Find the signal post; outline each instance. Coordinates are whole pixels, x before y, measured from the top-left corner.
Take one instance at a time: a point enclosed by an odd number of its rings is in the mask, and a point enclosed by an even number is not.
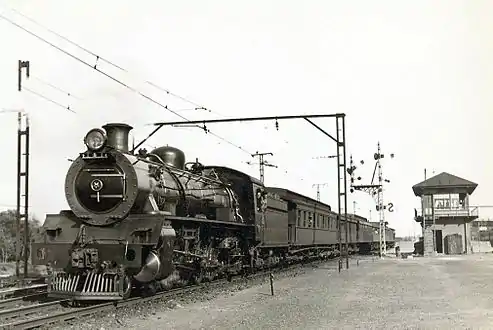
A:
[[[379,214],[379,255],[382,259],[386,254],[387,249],[386,244],[386,227],[387,223],[385,220],[385,209],[393,213],[393,203],[384,204],[383,191],[384,182],[389,183],[391,182],[387,179],[383,179],[382,168],[382,164],[381,160],[386,156],[381,151],[380,144],[378,141],[377,147],[377,151],[374,155],[375,165],[371,182],[369,185],[354,185],[355,180],[362,180],[359,176],[355,178],[355,171],[357,168],[354,163],[351,155],[350,160],[350,165],[347,171],[351,178],[351,185],[350,192],[352,193],[357,190],[359,191],[363,191],[371,195],[374,199],[376,203],[376,209]],[[377,174],[378,183],[374,185],[375,174]],[[394,154],[390,153],[390,158],[394,158]],[[361,165],[363,165],[365,161],[360,161]]]

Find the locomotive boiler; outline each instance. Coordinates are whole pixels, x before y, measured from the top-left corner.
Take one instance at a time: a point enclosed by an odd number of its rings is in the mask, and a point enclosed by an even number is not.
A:
[[[172,219],[216,219],[220,213],[225,220],[237,223],[243,222],[236,193],[212,171],[204,172],[202,164],[197,162],[186,163],[184,154],[181,150],[167,146],[157,148],[148,153],[141,149],[137,155],[129,151],[128,138],[131,126],[124,124],[107,124],[101,129],[96,128],[89,131],[83,140],[88,150],[81,153],[72,163],[66,175],[65,194],[70,210],[48,215],[43,226],[44,240],[33,244],[32,253],[33,264],[45,264],[49,267],[48,288],[51,296],[68,297],[78,300],[107,300],[128,298],[133,286],[144,286],[169,277],[175,270],[174,256],[178,245],[182,245],[182,237],[178,240]]]

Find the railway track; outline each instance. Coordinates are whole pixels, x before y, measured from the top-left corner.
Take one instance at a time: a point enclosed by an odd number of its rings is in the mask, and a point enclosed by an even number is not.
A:
[[[272,273],[281,273],[298,268],[303,268],[307,266],[312,266],[323,263],[332,262],[336,263],[338,259],[330,259],[328,260],[317,260],[301,264],[296,264],[283,268],[279,268],[260,272],[249,275],[248,277],[238,276],[232,278],[231,282],[226,279],[220,279],[216,281],[182,287],[161,292],[148,297],[136,297],[121,301],[115,302],[106,302],[84,307],[71,308],[62,306],[61,304],[70,300],[57,300],[25,306],[21,308],[4,310],[0,310],[0,329],[31,329],[56,323],[69,321],[73,319],[104,312],[115,311],[113,310],[156,300],[177,297],[186,294],[192,293],[202,288],[213,288],[228,283],[236,283],[241,281],[250,280],[267,277]]]
[[[26,302],[38,301],[46,298],[47,294],[46,288],[45,290],[40,290],[39,292],[23,294],[23,295],[5,299],[1,299],[0,302],[0,314],[4,309],[12,307],[10,306],[22,305]]]
[[[160,292],[154,295],[147,297],[136,297],[121,301],[101,303],[85,307],[72,308],[64,307],[60,304],[69,300],[58,300],[46,303],[41,303],[28,306],[21,309],[12,309],[4,311],[0,311],[0,329],[31,329],[59,322],[65,322],[73,319],[103,312],[113,311],[117,309],[156,300],[177,297],[186,294],[192,293],[202,288],[214,288],[229,283],[235,283],[246,280],[253,280],[263,277],[267,277],[272,273],[277,272],[281,272],[322,262],[325,261],[314,261],[309,263],[292,265],[285,268],[263,271],[249,275],[248,277],[238,276],[232,278],[231,282],[226,279],[219,279],[212,282],[208,282],[197,285],[192,285]],[[5,315],[8,317],[7,322],[3,321]]]
[[[3,314],[7,309],[24,308],[27,304],[31,304],[34,302],[40,302],[44,301],[47,297],[47,284],[35,284],[22,287],[13,287],[1,290],[0,291],[0,320],[4,318]]]
[[[30,329],[51,324],[51,323],[67,321],[72,319],[90,315],[102,312],[110,311],[119,308],[129,306],[148,301],[170,297],[183,293],[190,293],[202,287],[202,285],[196,285],[183,288],[180,288],[167,291],[161,292],[153,296],[143,298],[139,297],[131,298],[127,300],[121,301],[115,304],[114,302],[102,303],[80,308],[66,308],[66,311],[59,311],[46,315],[24,320],[16,321],[9,323],[0,325],[0,329]]]
[[[142,303],[148,301],[174,297],[184,294],[188,294],[205,287],[215,287],[229,282],[225,279],[221,279],[213,282],[173,289],[161,292],[149,297],[136,297],[117,302],[107,302],[79,308],[62,307],[61,304],[70,300],[57,300],[45,303],[34,304],[20,309],[11,309],[0,312],[0,320],[7,319],[13,320],[10,322],[1,324],[0,329],[30,329],[58,322],[68,321],[72,319],[107,311]]]
[[[7,320],[14,319],[18,320],[18,319],[32,315],[37,315],[40,313],[45,313],[51,310],[58,309],[62,303],[68,300],[51,300],[53,301],[34,303],[26,306],[16,307],[8,309],[0,310],[0,320]]]

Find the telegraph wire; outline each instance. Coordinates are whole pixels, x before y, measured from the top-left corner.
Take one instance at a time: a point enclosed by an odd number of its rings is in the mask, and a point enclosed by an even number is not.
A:
[[[23,89],[26,91],[43,99],[66,110],[70,111],[75,114],[76,114],[76,112],[68,106],[66,106],[45,96],[44,95],[29,88],[23,85]]]
[[[72,97],[78,100],[80,100],[82,99],[73,94],[65,90],[60,88],[55,85],[40,78],[36,76],[31,75],[30,78],[35,80],[56,90],[62,93],[68,95],[66,96]]]
[[[125,69],[111,62],[89,50],[74,42],[60,34],[48,28],[35,20],[24,14],[13,8],[8,7],[4,6],[6,8],[25,18],[35,24],[60,38],[69,43],[84,51],[101,60],[116,67],[121,70],[126,71]]]
[[[191,121],[182,115],[150,97],[125,83],[105,72],[97,68],[97,62],[94,66],[87,62],[65,50],[31,31],[1,14],[0,13],[0,18],[5,20],[11,24],[19,28],[32,36],[56,49],[68,56],[81,63],[91,68],[126,88],[133,92],[138,94],[149,101],[170,112],[181,118],[186,121]],[[212,132],[208,129],[199,125],[195,125],[193,126],[202,129],[207,133],[212,135],[237,148],[246,153],[251,154],[251,153],[243,148]],[[101,57],[97,56],[96,62]]]
[[[281,175],[287,175],[291,178],[299,181],[308,182],[307,180],[303,179],[303,177],[290,170],[287,170],[286,168],[278,166],[277,169],[278,170],[281,172]],[[257,163],[253,163],[248,161],[242,161],[241,163],[251,166],[255,166],[260,164]]]

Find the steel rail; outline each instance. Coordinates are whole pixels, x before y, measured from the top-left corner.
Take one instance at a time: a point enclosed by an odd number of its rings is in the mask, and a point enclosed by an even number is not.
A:
[[[17,297],[10,298],[6,299],[1,299],[0,302],[0,308],[2,308],[4,306],[14,302],[19,301],[26,299],[38,297],[47,295],[47,291],[41,291],[43,292],[34,293],[21,296]]]
[[[57,300],[49,302],[29,305],[27,306],[20,307],[4,310],[0,310],[0,317],[7,318],[19,315],[26,315],[28,314],[37,312],[38,310],[42,310],[48,307],[50,307],[59,304],[63,302],[69,301],[69,299],[65,299],[61,300]]]

